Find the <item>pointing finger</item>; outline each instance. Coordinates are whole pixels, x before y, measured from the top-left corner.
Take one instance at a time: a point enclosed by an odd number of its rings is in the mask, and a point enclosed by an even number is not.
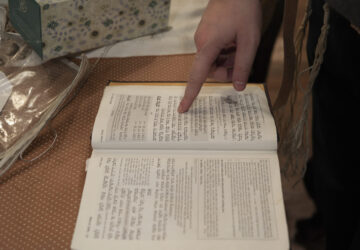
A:
[[[203,83],[206,79],[210,71],[212,65],[221,51],[221,46],[214,42],[206,44],[200,49],[196,55],[192,68],[190,72],[189,80],[186,87],[184,96],[178,108],[178,112],[182,113],[188,111],[188,110],[199,93]]]

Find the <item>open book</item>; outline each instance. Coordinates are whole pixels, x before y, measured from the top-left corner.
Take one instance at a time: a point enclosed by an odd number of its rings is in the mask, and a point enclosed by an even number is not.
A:
[[[204,86],[188,113],[178,114],[177,108],[184,92],[185,86],[168,86],[173,84],[111,84],[105,89],[93,130],[92,139],[93,153],[87,164],[87,174],[74,235],[72,242],[72,249],[86,249],[181,250],[258,249],[289,250],[288,234],[282,194],[279,163],[276,151],[277,147],[277,137],[275,124],[269,108],[267,96],[263,84],[249,84],[244,92],[236,92],[231,85],[217,84]]]

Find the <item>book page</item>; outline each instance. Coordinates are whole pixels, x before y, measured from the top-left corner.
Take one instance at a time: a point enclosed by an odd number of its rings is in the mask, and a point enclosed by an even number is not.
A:
[[[98,154],[90,160],[78,218],[72,244],[72,249],[94,249],[101,246],[107,249],[162,249],[220,249],[225,247],[229,250],[236,249],[268,249],[281,250],[289,247],[278,163],[276,153],[247,154],[231,153],[221,154],[217,153],[179,154],[170,155],[163,153],[152,153],[140,152],[135,154]]]
[[[106,87],[93,130],[92,145],[94,149],[120,149],[124,148],[143,149],[153,148],[162,149],[221,149],[276,150],[276,130],[273,118],[268,105],[265,91],[257,85],[249,85],[245,91],[239,92],[235,91],[232,86],[215,86],[204,87],[191,108],[187,113],[179,114],[177,108],[184,92],[185,86],[147,86],[143,85],[137,86],[123,85],[125,86],[110,86]]]

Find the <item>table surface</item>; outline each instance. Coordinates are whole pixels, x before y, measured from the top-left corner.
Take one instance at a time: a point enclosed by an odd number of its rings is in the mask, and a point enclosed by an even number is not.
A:
[[[85,169],[86,159],[90,157],[92,150],[90,138],[95,119],[104,89],[109,80],[126,81],[186,81],[193,59],[193,55],[177,55],[173,56],[141,57],[101,59],[94,69],[84,86],[73,101],[61,111],[51,123],[51,127],[56,130],[58,136],[55,144],[48,153],[36,161],[29,163],[19,160],[0,178],[0,249],[69,249],[74,230],[86,174]],[[47,149],[53,140],[53,134],[48,125],[26,151],[25,158],[30,159]],[[95,62],[96,58],[90,61]]]

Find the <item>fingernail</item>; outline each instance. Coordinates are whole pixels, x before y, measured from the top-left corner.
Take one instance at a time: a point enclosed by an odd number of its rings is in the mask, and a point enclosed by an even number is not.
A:
[[[235,81],[234,84],[236,90],[243,90],[245,86],[245,82],[237,81]]]

